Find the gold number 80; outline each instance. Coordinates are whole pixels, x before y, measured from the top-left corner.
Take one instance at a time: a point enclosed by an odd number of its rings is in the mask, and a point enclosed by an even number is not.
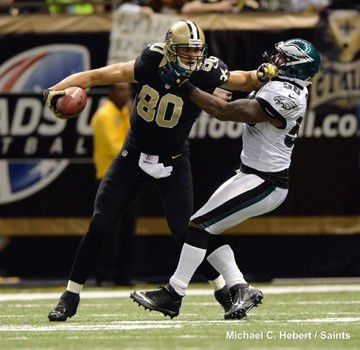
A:
[[[139,94],[139,101],[137,105],[137,111],[140,116],[147,122],[151,122],[155,119],[157,124],[161,127],[172,128],[178,124],[179,118],[182,112],[183,100],[178,96],[169,93],[160,98],[159,93],[154,89],[145,84]],[[174,106],[171,117],[169,119],[165,119],[167,109],[170,103]],[[155,110],[159,99],[160,101],[158,106],[157,111]]]

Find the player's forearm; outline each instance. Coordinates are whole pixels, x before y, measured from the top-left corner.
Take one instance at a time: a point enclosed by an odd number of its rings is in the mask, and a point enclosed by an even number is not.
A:
[[[124,63],[120,63],[106,66],[101,68],[78,73],[71,75],[49,89],[56,90],[63,90],[69,87],[76,86],[85,89],[89,88],[93,86],[104,85],[108,85],[117,83],[122,82],[130,82],[134,81],[134,60]]]
[[[228,81],[221,87],[223,87],[230,90],[237,91],[241,91],[248,92],[259,89],[262,85],[262,83],[258,80],[256,72],[256,70],[252,70],[254,71],[231,71],[230,74]]]
[[[217,119],[222,121],[245,122],[255,122],[254,117],[251,106],[251,101],[246,99],[238,100],[231,102],[226,102],[219,98],[206,92],[205,92],[198,88],[194,87],[191,83],[187,83],[187,87],[183,87],[191,92],[189,96],[192,101],[200,108],[209,114]]]
[[[200,108],[209,114],[217,119],[222,120],[228,120],[228,103],[216,96],[212,95],[197,88],[194,88],[189,98]]]
[[[78,87],[85,89],[92,87],[95,84],[93,84],[95,77],[94,71],[86,71],[84,72],[76,73],[67,77],[54,86],[50,87],[51,90],[63,90],[67,88],[75,86]]]

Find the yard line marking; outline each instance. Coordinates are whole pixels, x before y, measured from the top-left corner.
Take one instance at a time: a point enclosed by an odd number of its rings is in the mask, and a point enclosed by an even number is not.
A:
[[[117,324],[119,325],[111,324],[87,325],[74,325],[70,324],[68,325],[42,326],[15,325],[7,326],[0,326],[0,332],[44,332],[67,331],[101,331],[124,330],[135,330],[152,329],[175,328],[181,328],[183,325],[173,324]]]
[[[346,318],[333,318],[313,319],[305,319],[293,320],[289,320],[286,322],[293,323],[334,323],[338,322],[343,323],[354,322],[358,322],[360,321],[360,317],[348,317]]]
[[[27,340],[28,338],[29,337],[22,336],[20,337],[16,337],[6,338],[9,340]]]
[[[41,306],[46,307],[50,307],[54,305],[49,303],[47,304],[41,303],[37,303],[35,304],[12,304],[0,305],[0,308],[35,308],[39,308]]]
[[[315,305],[334,304],[339,304],[343,305],[344,304],[349,305],[356,304],[360,304],[360,301],[296,301],[292,302],[277,302],[278,305],[304,305],[311,304]]]
[[[226,324],[231,325],[244,323],[244,320],[201,320],[197,321],[179,320],[159,320],[155,321],[117,321],[109,323],[89,325],[75,324],[68,324],[49,326],[10,325],[0,325],[0,332],[45,332],[68,331],[98,331],[129,330],[159,329],[170,328],[181,328],[186,325],[207,325]],[[256,323],[336,323],[355,323],[360,321],[360,317],[341,317],[337,318],[312,319],[303,319],[277,320],[255,320]]]
[[[263,294],[272,295],[295,293],[313,293],[336,292],[360,292],[360,285],[322,285],[320,286],[287,286],[289,287],[280,286],[264,287],[260,289],[265,293]],[[0,295],[0,301],[39,300],[59,299],[60,293],[57,292],[53,292],[49,293],[30,293],[8,294],[4,294]],[[127,298],[133,290],[123,290],[119,291],[110,290],[106,291],[88,291],[81,294],[81,299],[94,299],[101,298],[99,299],[116,298]],[[190,289],[187,293],[188,296],[205,296],[212,295],[213,291],[210,289]]]
[[[127,317],[130,315],[123,313],[118,313],[120,314],[115,313],[111,314],[106,314],[95,313],[91,314],[85,314],[82,316],[89,317],[87,316],[92,317]]]

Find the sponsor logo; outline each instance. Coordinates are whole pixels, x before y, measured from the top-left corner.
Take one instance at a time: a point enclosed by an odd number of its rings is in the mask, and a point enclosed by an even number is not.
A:
[[[194,124],[190,133],[190,139],[203,139],[208,137],[212,139],[220,139],[226,137],[231,139],[235,139],[239,138],[242,134],[243,128],[242,123],[228,122],[222,122],[216,119],[209,116],[206,112],[202,112],[197,120]]]
[[[69,161],[64,153],[65,145],[60,135],[68,129],[67,122],[53,118],[50,112],[43,104],[41,97],[42,90],[53,85],[67,76],[76,72],[89,69],[90,65],[89,53],[85,47],[77,45],[49,45],[32,49],[21,53],[9,59],[0,66],[0,205],[20,200],[30,196],[44,188],[52,182],[62,173],[69,163]],[[89,128],[83,117],[78,119],[74,128],[80,136],[89,134]],[[74,153],[81,153],[81,140],[76,146]]]
[[[301,126],[298,136],[300,138],[334,138],[338,137],[343,138],[348,138],[360,136],[358,129],[360,124],[360,107],[357,112],[347,112],[341,109],[332,109],[329,111],[321,112],[313,109],[309,109]],[[203,139],[208,138],[216,140],[224,138],[233,139],[237,139],[241,137],[243,130],[242,123],[228,122],[223,122],[219,121],[203,112],[192,128],[190,135],[190,139]]]

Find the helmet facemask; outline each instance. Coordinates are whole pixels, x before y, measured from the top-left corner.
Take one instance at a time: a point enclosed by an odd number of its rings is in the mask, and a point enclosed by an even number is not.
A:
[[[176,63],[182,68],[191,71],[191,72],[201,70],[203,66],[204,62],[206,58],[206,45],[201,43],[197,44],[192,44],[188,45],[184,44],[175,44],[170,47],[176,60]]]
[[[262,56],[265,58],[271,63],[277,66],[278,70],[278,77],[293,81],[304,86],[311,84],[311,80],[318,71],[321,63],[320,57],[316,49],[312,45],[312,44],[302,39],[294,39],[275,44],[275,48],[270,55],[266,53]]]

